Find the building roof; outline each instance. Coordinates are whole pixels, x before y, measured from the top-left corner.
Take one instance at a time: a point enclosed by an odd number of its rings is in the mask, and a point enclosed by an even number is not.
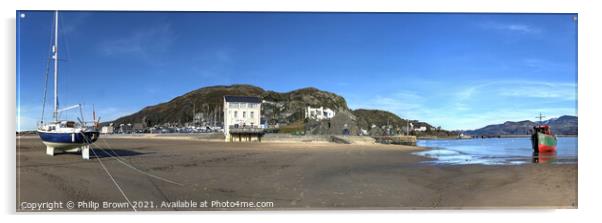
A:
[[[261,103],[261,99],[259,97],[253,96],[224,96],[225,101],[228,102],[238,102],[255,103]]]

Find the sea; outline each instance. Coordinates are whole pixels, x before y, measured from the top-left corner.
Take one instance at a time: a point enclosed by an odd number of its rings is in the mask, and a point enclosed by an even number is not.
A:
[[[531,163],[569,164],[577,162],[577,147],[578,142],[577,137],[558,137],[557,150],[555,153],[534,153],[531,144],[530,138],[526,137],[516,138],[485,138],[463,139],[440,139],[418,140],[417,145],[423,147],[428,147],[428,150],[416,152],[414,154],[430,158],[430,160],[423,162],[438,165],[462,165],[471,164],[494,165],[515,165]]]

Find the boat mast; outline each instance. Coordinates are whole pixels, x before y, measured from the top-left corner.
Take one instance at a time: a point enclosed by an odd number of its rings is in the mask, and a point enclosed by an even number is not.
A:
[[[53,57],[54,61],[54,106],[53,117],[55,121],[58,121],[58,18],[58,11],[55,11],[55,15],[54,40],[53,53],[54,53]]]
[[[542,123],[542,119],[546,117],[544,116],[540,113],[539,116],[535,117],[538,118],[539,118],[539,123],[541,124]]]

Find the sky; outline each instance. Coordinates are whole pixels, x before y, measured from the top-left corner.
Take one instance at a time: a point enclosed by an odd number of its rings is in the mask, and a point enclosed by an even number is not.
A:
[[[103,122],[139,111],[144,107],[164,102],[198,88],[216,85],[249,84],[282,93],[305,87],[314,87],[343,96],[351,109],[365,108],[390,111],[405,119],[419,120],[450,130],[467,130],[507,121],[534,120],[540,112],[549,118],[577,114],[577,14],[521,14],[399,13],[265,13],[155,12],[68,11],[60,13],[59,36],[59,99],[61,107],[82,103],[87,118],[91,117],[92,104]],[[17,130],[34,130],[41,117],[46,73],[50,51],[53,11],[17,11]],[[50,75],[45,120],[51,119],[52,101],[52,75]],[[79,112],[64,113],[63,119],[75,117]]]

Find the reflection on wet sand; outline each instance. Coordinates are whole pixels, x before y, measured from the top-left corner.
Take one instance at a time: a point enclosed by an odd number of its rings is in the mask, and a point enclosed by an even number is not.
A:
[[[556,153],[534,153],[531,143],[530,138],[502,138],[480,139],[446,140],[420,140],[417,142],[418,146],[427,147],[432,149],[412,153],[413,154],[430,158],[426,163],[457,165],[475,164],[490,165],[513,165],[531,163],[539,163],[568,164],[577,163],[577,137],[559,137],[557,147]]]
[[[551,163],[555,161],[557,157],[557,155],[555,151],[551,152],[533,152],[532,161],[532,163]]]

